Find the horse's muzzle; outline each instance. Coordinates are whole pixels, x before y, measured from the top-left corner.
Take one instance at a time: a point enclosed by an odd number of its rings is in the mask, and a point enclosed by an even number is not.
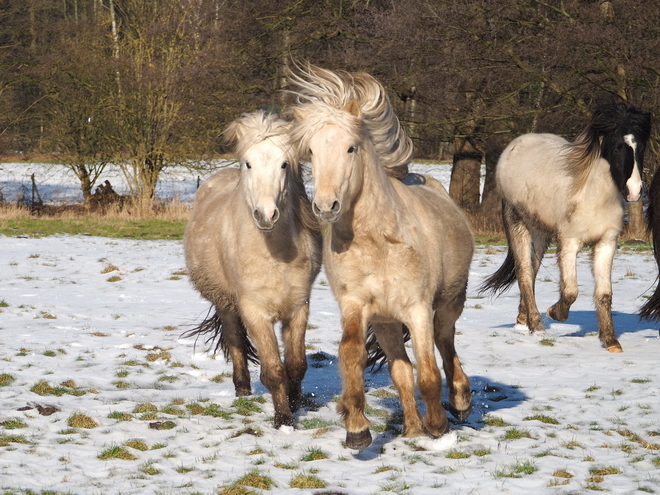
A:
[[[280,216],[279,210],[276,207],[273,212],[271,217],[269,218],[256,208],[253,212],[253,219],[258,229],[262,231],[272,231],[274,228],[276,223]]]
[[[329,208],[322,208],[318,206],[316,202],[313,202],[312,207],[313,211],[315,215],[320,221],[328,223],[332,223],[337,221],[340,215],[341,209],[341,204],[339,201],[335,200]]]

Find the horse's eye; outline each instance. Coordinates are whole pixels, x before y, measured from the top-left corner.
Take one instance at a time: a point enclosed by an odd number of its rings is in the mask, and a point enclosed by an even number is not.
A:
[[[350,146],[347,151],[349,153],[354,153],[356,149],[354,146]]]
[[[246,160],[245,165],[247,169],[251,169],[251,164],[250,166],[249,161],[248,163]]]
[[[286,169],[288,165],[288,163],[287,162],[283,162],[282,166],[281,167],[282,169]]]

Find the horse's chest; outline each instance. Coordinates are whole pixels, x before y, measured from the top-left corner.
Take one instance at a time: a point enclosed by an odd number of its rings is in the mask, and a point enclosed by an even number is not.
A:
[[[389,245],[375,245],[369,242],[352,245],[346,252],[325,252],[326,272],[338,297],[349,293],[351,298],[360,299],[365,305],[373,305],[375,312],[389,312],[388,308],[393,305],[399,305],[412,297],[418,298],[428,285],[425,281],[428,277],[428,272],[425,268],[424,258],[410,246],[400,243]]]

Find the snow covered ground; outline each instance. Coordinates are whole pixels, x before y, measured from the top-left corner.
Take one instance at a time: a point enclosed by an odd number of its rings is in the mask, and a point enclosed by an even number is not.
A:
[[[478,248],[471,270],[467,304],[457,328],[456,347],[472,384],[474,411],[465,423],[452,422],[452,432],[439,440],[400,438],[400,406],[386,369],[367,373],[368,401],[374,443],[361,453],[342,447],[345,433],[333,401],[342,389],[336,360],[341,318],[322,271],[314,286],[307,338],[309,369],[302,386],[309,402],[297,416],[298,429],[285,431],[272,429],[273,402],[258,380],[258,367],[252,367],[254,396],[237,402],[230,376],[231,365],[204,352],[204,344],[180,336],[203,318],[209,305],[188,285],[181,242],[120,240],[79,236],[58,236],[39,239],[0,237],[0,488],[5,493],[109,494],[213,494],[256,473],[272,483],[270,489],[248,488],[257,493],[427,494],[578,493],[601,489],[613,493],[660,492],[660,394],[656,372],[660,345],[657,326],[639,321],[635,313],[654,285],[657,270],[650,252],[638,253],[624,244],[616,255],[614,267],[614,324],[625,353],[608,354],[598,341],[588,254],[581,254],[578,275],[581,293],[566,324],[546,320],[547,338],[532,338],[514,327],[519,294],[516,288],[496,299],[478,297],[476,287],[503,262],[505,248],[484,246]],[[543,311],[556,301],[558,277],[554,254],[545,258],[537,284],[539,308]],[[298,489],[303,480],[314,483]]]

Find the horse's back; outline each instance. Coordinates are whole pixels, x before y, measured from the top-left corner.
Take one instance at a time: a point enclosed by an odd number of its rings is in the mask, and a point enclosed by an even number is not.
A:
[[[464,213],[450,197],[446,190],[439,181],[429,176],[424,176],[427,182],[423,185],[403,186],[398,187],[400,195],[404,198],[404,209],[408,214],[408,220],[421,235],[416,241],[426,249],[431,268],[438,271],[438,276],[444,281],[438,286],[442,290],[448,287],[460,286],[467,281],[467,275],[472,258],[474,246],[474,239],[469,221]]]
[[[569,142],[560,136],[549,134],[537,134],[531,133],[517,137],[505,149],[500,157],[496,169],[496,181],[502,195],[506,202],[533,218],[535,222],[546,225],[553,229],[566,218],[571,207],[572,179],[566,165],[566,146]]]

